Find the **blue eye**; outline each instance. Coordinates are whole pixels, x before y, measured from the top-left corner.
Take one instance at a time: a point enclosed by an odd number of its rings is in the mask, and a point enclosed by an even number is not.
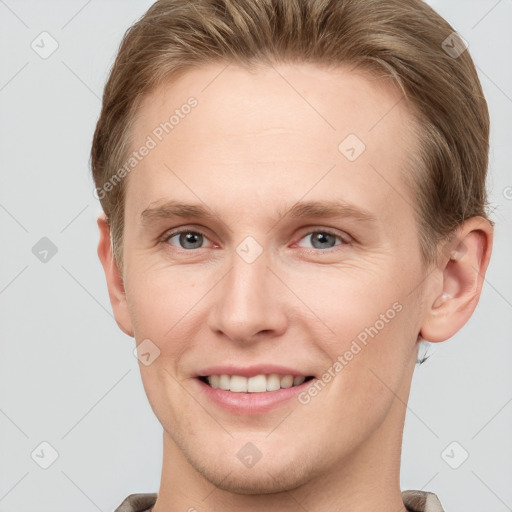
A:
[[[334,234],[327,231],[314,231],[305,236],[300,240],[311,239],[311,246],[315,249],[329,249],[337,245],[342,245],[340,244],[336,244],[336,239],[341,240],[340,236]]]
[[[202,243],[207,237],[201,233],[196,231],[184,230],[185,231],[176,232],[175,234],[171,234],[165,239],[170,243],[171,240],[178,237],[178,241],[181,249],[196,249],[201,248]]]
[[[172,233],[172,232],[165,235],[162,240],[166,243],[184,250],[191,250],[204,248],[203,243],[209,239],[206,235],[198,231],[190,230],[182,230]],[[323,230],[317,230],[309,233],[300,239],[305,240],[309,238],[311,242],[309,246],[299,245],[302,247],[308,247],[319,250],[326,249],[330,249],[337,245],[341,245],[346,243],[339,235]],[[178,240],[172,243],[173,238]],[[335,243],[338,239],[341,243]]]

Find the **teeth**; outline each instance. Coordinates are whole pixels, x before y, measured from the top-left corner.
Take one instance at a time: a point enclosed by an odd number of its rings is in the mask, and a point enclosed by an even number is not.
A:
[[[303,383],[305,381],[306,377],[302,376],[295,376],[293,380],[293,386],[299,385]]]
[[[247,392],[259,392],[266,391],[266,386],[267,380],[265,375],[258,375],[248,378],[250,379],[245,379],[247,382]],[[236,377],[233,376],[232,379]],[[243,379],[243,377],[238,378]],[[230,389],[233,390],[233,388]]]
[[[230,378],[229,376],[224,374],[219,376],[219,380],[218,387],[222,389],[229,389],[230,385]]]
[[[285,375],[281,380],[281,388],[289,388],[293,386],[293,376],[289,375]]]
[[[272,391],[279,390],[281,386],[281,380],[278,374],[270,374],[266,379],[266,391]]]
[[[252,393],[256,392],[275,391],[284,388],[288,388],[302,384],[306,377],[302,376],[282,375],[275,374],[265,375],[262,374],[247,378],[243,376],[235,375],[230,376],[225,374],[220,375],[214,375],[207,377],[209,384],[214,388],[218,388],[234,392],[247,392]]]
[[[242,376],[233,375],[232,377],[231,375],[230,386],[230,390],[234,392],[247,392],[248,390],[248,379]]]

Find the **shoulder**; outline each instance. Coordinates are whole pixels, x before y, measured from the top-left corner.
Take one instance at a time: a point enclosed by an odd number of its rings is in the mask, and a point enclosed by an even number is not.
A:
[[[113,512],[145,512],[156,503],[157,493],[140,493],[138,494],[132,494],[127,497]]]
[[[410,512],[444,512],[440,502],[436,494],[430,492],[413,490],[402,491],[402,497],[404,504]],[[154,505],[157,497],[157,493],[146,493],[142,494],[132,494],[127,497],[114,512],[144,512]]]
[[[441,504],[436,494],[430,492],[415,490],[402,491],[402,497],[405,507],[411,512],[444,512]]]

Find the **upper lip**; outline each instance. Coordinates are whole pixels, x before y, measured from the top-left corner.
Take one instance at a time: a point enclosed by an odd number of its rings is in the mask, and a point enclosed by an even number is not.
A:
[[[263,374],[267,375],[272,374],[300,376],[306,377],[313,374],[306,374],[299,370],[293,368],[272,364],[257,364],[259,365],[254,365],[242,367],[231,365],[225,365],[211,366],[199,371],[198,376],[204,377],[207,376],[227,374],[228,375],[236,375],[250,377]]]

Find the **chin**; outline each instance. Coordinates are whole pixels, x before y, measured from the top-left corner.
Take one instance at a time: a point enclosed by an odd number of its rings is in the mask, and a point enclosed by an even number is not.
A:
[[[247,468],[236,459],[233,464],[228,464],[227,461],[213,467],[201,461],[199,465],[193,464],[196,470],[208,481],[220,489],[231,493],[245,495],[274,494],[293,490],[311,480],[312,468],[301,461],[288,461],[283,464],[276,458],[264,464],[261,459],[253,468]]]

